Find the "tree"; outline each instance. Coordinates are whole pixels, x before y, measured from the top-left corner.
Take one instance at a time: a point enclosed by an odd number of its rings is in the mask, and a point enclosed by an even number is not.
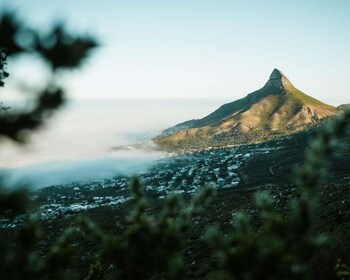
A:
[[[26,26],[23,22],[18,19],[14,12],[7,11],[0,15],[0,86],[4,85],[4,79],[9,75],[5,69],[7,56],[15,58],[20,54],[36,54],[45,62],[51,73],[51,78],[43,88],[34,92],[35,100],[34,106],[29,111],[20,111],[13,109],[5,113],[1,111],[0,118],[0,135],[6,136],[18,141],[22,142],[26,139],[24,131],[35,129],[41,125],[45,120],[49,116],[63,104],[65,100],[65,91],[63,85],[58,82],[57,77],[58,71],[75,69],[81,66],[92,50],[98,46],[96,39],[88,36],[73,35],[68,32],[63,24],[59,23],[53,26],[51,30],[47,34],[43,34]]]
[[[51,74],[51,78],[44,87],[32,93],[35,98],[33,107],[27,111],[9,108],[0,103],[0,136],[6,136],[18,142],[24,142],[26,138],[25,131],[36,129],[55,111],[65,102],[65,93],[64,86],[57,80],[57,73],[62,70],[75,69],[81,66],[92,50],[98,46],[96,39],[91,37],[70,34],[62,24],[56,24],[46,35],[30,28],[19,19],[14,12],[7,11],[0,14],[0,87],[4,86],[4,79],[10,75],[6,72],[7,58],[11,57],[15,59],[20,55],[35,54],[43,60],[49,68]],[[68,229],[62,237],[53,247],[45,260],[41,258],[36,248],[37,243],[40,236],[40,228],[35,221],[28,220],[17,232],[17,242],[14,248],[4,240],[0,239],[0,278],[13,279],[47,279],[47,272],[54,273],[62,265],[68,262],[70,254],[70,241],[74,233],[73,229]],[[17,190],[13,192],[5,191],[1,186],[0,180],[0,214],[5,212],[15,214],[26,212],[31,205],[25,190]],[[63,280],[63,275],[58,272],[56,276]]]
[[[9,75],[6,71],[6,63],[7,65],[6,58],[6,54],[1,48],[0,51],[0,87],[3,87],[4,85],[4,79],[8,77]]]

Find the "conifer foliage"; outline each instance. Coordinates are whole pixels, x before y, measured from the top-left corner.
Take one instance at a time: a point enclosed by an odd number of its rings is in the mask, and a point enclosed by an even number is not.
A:
[[[6,53],[2,50],[0,48],[0,87],[3,87],[4,85],[4,79],[8,77],[9,74],[6,71]]]
[[[6,71],[6,59],[9,57],[16,59],[19,55],[34,54],[41,58],[48,66],[50,74],[50,78],[47,82],[41,89],[37,89],[32,93],[35,98],[34,106],[27,111],[9,110],[5,112],[0,112],[0,135],[6,136],[21,142],[25,141],[26,131],[37,128],[57,109],[64,103],[65,97],[65,92],[64,87],[57,79],[58,70],[72,70],[80,67],[91,51],[98,45],[96,39],[88,36],[79,36],[70,34],[62,24],[56,24],[46,35],[30,28],[19,19],[14,12],[5,11],[0,16],[0,86],[4,86],[4,79],[9,75]]]

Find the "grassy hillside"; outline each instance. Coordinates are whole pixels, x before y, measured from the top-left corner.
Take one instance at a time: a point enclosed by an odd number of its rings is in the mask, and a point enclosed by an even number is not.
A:
[[[294,87],[286,77],[279,71],[275,68],[264,87],[250,94],[243,98],[233,102],[225,104],[215,111],[202,119],[185,122],[166,130],[164,134],[155,138],[154,141],[163,148],[169,150],[178,150],[197,149],[247,143],[254,143],[273,139],[291,134],[307,128],[339,113],[338,109],[330,105],[324,103],[306,94]]]
[[[333,106],[322,102],[306,94],[299,90],[294,87],[295,88],[290,89],[287,94],[289,98],[290,98],[300,105],[306,104],[314,106],[319,106],[334,112],[338,111],[337,110],[337,108]]]

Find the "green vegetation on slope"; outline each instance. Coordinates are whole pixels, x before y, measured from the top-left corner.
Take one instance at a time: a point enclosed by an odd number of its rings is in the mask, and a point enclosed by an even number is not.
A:
[[[337,110],[337,108],[328,104],[326,104],[310,96],[295,88],[293,88],[287,92],[287,96],[293,100],[297,103],[301,105],[308,104],[306,105],[318,106],[322,107],[331,111],[336,112]]]
[[[339,113],[337,108],[323,103],[307,95],[295,88],[281,72],[275,69],[264,87],[252,93],[241,99],[224,105],[212,113],[202,119],[185,122],[169,129],[165,130],[163,135],[157,137],[153,140],[166,150],[183,150],[222,146],[246,143],[253,143],[275,139],[276,137],[285,136],[307,128],[312,124],[316,124],[322,120]]]

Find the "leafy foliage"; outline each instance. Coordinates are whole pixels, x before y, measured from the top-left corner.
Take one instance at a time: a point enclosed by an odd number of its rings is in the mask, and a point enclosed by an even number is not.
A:
[[[295,205],[290,214],[286,217],[276,211],[273,207],[273,202],[270,196],[265,193],[261,193],[256,196],[256,201],[263,224],[257,233],[251,226],[247,215],[243,213],[236,213],[234,220],[234,227],[232,233],[226,234],[216,229],[209,230],[206,237],[208,243],[218,257],[218,261],[220,273],[231,279],[308,279],[309,271],[309,261],[314,255],[319,253],[321,248],[325,245],[325,239],[321,237],[316,238],[308,237],[307,232],[310,226],[309,202],[301,203],[294,201]]]
[[[1,57],[0,72],[0,85],[3,85],[3,79],[9,75],[5,70],[6,60],[6,56],[10,56],[15,58],[20,54],[36,54],[43,59],[46,64],[50,66],[51,78],[43,88],[38,90],[33,94],[36,98],[34,106],[28,111],[21,111],[11,110],[5,113],[0,113],[0,134],[22,142],[26,139],[26,131],[39,127],[45,120],[49,116],[64,103],[65,97],[65,91],[62,85],[59,84],[57,77],[57,69],[74,69],[80,67],[89,54],[91,50],[97,46],[96,40],[88,36],[78,36],[69,34],[63,25],[59,24],[53,27],[51,31],[47,34],[41,34],[25,26],[16,16],[13,12],[4,12],[0,17],[0,53]]]
[[[226,234],[215,228],[208,231],[206,238],[208,243],[213,249],[217,256],[221,276],[235,279],[309,279],[309,261],[312,257],[317,255],[326,244],[326,237],[320,236],[315,238],[308,235],[308,231],[312,223],[313,213],[315,209],[315,188],[322,183],[322,179],[327,173],[323,159],[334,150],[349,130],[350,114],[349,111],[335,119],[331,123],[312,144],[307,154],[306,163],[297,171],[296,180],[300,196],[291,201],[289,216],[278,213],[273,207],[273,199],[266,193],[257,193],[256,200],[263,223],[258,232],[252,229],[246,214],[237,212],[234,222],[234,230],[228,234]]]
[[[83,36],[79,37],[70,35],[64,28],[61,24],[56,24],[50,33],[43,37],[35,37],[34,45],[34,49],[42,56],[42,58],[48,61],[53,71],[55,71],[60,68],[65,69],[73,69],[80,65],[83,60],[88,56],[90,49],[95,48],[97,45],[96,41],[87,36]]]
[[[38,245],[42,237],[42,233],[37,221],[33,219],[29,219],[18,229],[16,237],[16,243],[14,247],[0,239],[0,246],[1,250],[0,259],[0,275],[5,277],[5,279],[61,279],[71,279],[66,271],[66,269],[71,262],[74,251],[72,244],[76,230],[73,228],[69,228],[64,232],[59,240],[51,248],[44,258],[42,257],[38,248]]]
[[[5,212],[10,212],[14,214],[19,214],[24,213],[28,210],[30,203],[27,193],[25,190],[18,190],[10,192],[8,192],[4,191],[0,186],[0,213]]]
[[[5,68],[7,63],[6,60],[6,53],[2,50],[0,48],[0,87],[3,87],[4,85],[4,81],[2,81],[10,75],[7,73]]]
[[[0,14],[0,86],[4,86],[4,79],[10,75],[6,72],[7,58],[25,54],[38,54],[50,66],[51,78],[43,88],[34,92],[35,100],[34,106],[27,111],[18,111],[10,108],[0,103],[0,136],[6,136],[18,141],[25,141],[25,131],[37,128],[56,110],[62,105],[65,99],[65,92],[63,87],[57,80],[57,69],[72,69],[79,68],[92,49],[98,46],[96,40],[87,36],[78,36],[69,34],[62,25],[55,26],[49,34],[45,36],[27,27],[22,21],[18,19],[14,12],[7,11]],[[61,272],[69,261],[71,242],[75,230],[70,228],[63,234],[61,238],[44,259],[39,253],[37,246],[40,239],[40,232],[38,223],[32,220],[28,220],[18,229],[15,246],[5,241],[0,239],[0,278],[13,279],[47,279],[47,275],[52,275],[51,279],[65,279]],[[0,212],[15,215],[27,212],[31,204],[26,191],[22,190],[11,192],[5,191],[0,185]]]
[[[99,259],[100,262],[108,266],[112,265],[117,267],[117,273],[118,279],[148,279],[154,274],[167,268],[175,279],[179,279],[183,277],[186,267],[182,253],[186,244],[186,238],[188,230],[191,226],[191,218],[199,214],[213,194],[213,189],[209,187],[205,187],[194,197],[189,205],[185,206],[178,196],[170,196],[166,201],[163,208],[159,214],[151,214],[147,213],[148,204],[143,192],[143,188],[136,178],[131,184],[134,205],[129,215],[130,226],[119,236],[104,234],[97,226],[86,219],[80,220],[80,229],[102,246],[102,250]],[[97,267],[93,266],[90,275],[94,275],[95,268]],[[91,277],[87,279],[95,279]]]
[[[338,260],[335,270],[336,269],[337,276],[338,276],[340,280],[349,280],[350,278],[350,268],[344,263],[339,259]]]

